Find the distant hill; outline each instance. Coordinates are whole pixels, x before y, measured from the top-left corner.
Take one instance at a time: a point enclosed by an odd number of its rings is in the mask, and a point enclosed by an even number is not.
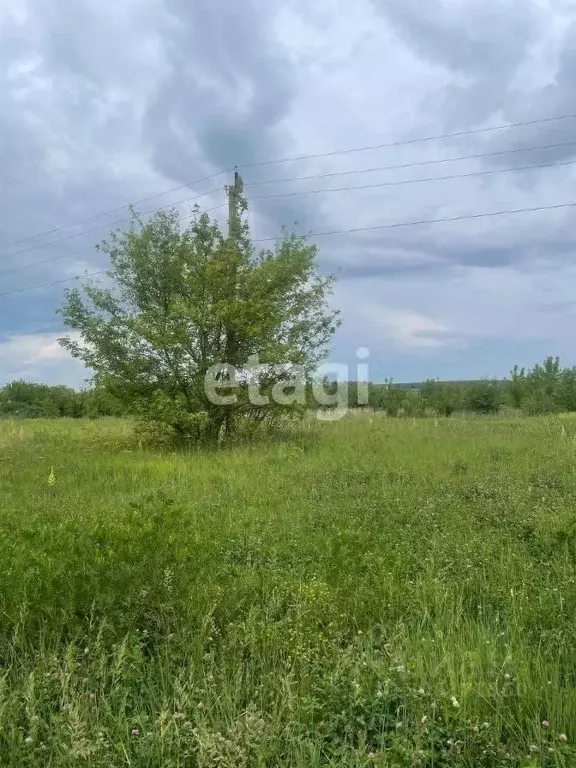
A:
[[[463,387],[472,385],[478,383],[483,380],[439,380],[439,383],[448,385],[461,386]],[[393,385],[401,388],[418,390],[423,388],[426,382],[414,382],[410,383],[402,382],[393,382]]]

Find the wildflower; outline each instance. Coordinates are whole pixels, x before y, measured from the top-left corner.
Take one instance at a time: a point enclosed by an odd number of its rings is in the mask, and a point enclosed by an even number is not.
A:
[[[404,722],[400,721],[396,723],[396,729],[401,729],[403,727],[403,723]]]
[[[482,723],[482,728],[487,729],[491,726],[490,725],[489,722],[486,721]]]
[[[53,466],[48,477],[48,483],[51,487],[52,486],[56,483],[56,478]]]
[[[560,733],[558,737],[558,739],[562,742],[567,742],[568,740],[568,738],[566,734],[564,733]]]
[[[396,668],[397,672],[402,673],[405,671],[405,666],[403,665],[398,665]]]
[[[507,673],[504,676],[505,680],[509,681],[511,679],[511,675]]]
[[[457,700],[453,695],[451,698],[451,700],[452,706],[455,708],[459,708],[460,706],[459,702]]]
[[[417,693],[421,696],[425,695],[425,691],[422,687],[418,689]]]
[[[426,723],[428,719],[427,715],[423,715],[423,717],[421,719],[421,723],[424,724]]]
[[[548,729],[550,724],[547,720],[543,720],[541,724],[543,728]]]
[[[380,690],[379,689],[376,693],[376,697],[378,698],[382,698],[383,694],[384,693]]]
[[[201,701],[199,701],[197,707],[198,709],[203,710],[205,707],[204,703]]]
[[[137,728],[133,728],[131,731],[131,735],[134,737],[138,737],[140,734],[140,730]]]
[[[30,745],[32,744],[34,740],[31,736],[27,736],[24,740],[25,744]]]
[[[538,750],[538,746],[534,744],[531,744],[529,748],[530,752],[537,752]]]

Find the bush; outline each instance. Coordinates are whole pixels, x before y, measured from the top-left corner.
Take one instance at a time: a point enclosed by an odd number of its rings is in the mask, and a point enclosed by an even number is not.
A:
[[[485,414],[497,413],[502,403],[502,397],[499,385],[495,382],[484,380],[473,384],[467,392],[466,405],[469,410],[476,413]]]

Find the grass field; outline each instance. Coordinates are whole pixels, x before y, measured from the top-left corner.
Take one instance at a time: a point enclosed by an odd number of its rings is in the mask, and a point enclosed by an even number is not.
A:
[[[224,768],[351,766],[576,766],[576,420],[554,418],[508,421],[497,419],[411,421],[362,416],[330,424],[309,424],[283,440],[211,453],[163,454],[142,449],[132,437],[128,421],[0,423],[0,766],[142,766]]]

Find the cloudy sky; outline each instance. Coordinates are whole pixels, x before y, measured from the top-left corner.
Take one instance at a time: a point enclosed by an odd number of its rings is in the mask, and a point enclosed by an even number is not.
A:
[[[5,0],[0,9],[0,383],[16,378],[79,385],[88,374],[55,343],[62,326],[55,312],[70,277],[107,266],[93,245],[128,214],[121,206],[138,199],[141,212],[196,197],[224,222],[225,185],[235,164],[240,165],[250,202],[250,219],[255,239],[274,237],[284,225],[305,232],[357,231],[316,236],[322,269],[340,276],[333,302],[342,309],[343,325],[334,342],[333,361],[354,364],[357,347],[368,347],[373,378],[403,381],[505,375],[515,363],[531,365],[550,353],[576,365],[573,325],[576,314],[575,207],[466,219],[475,214],[576,203],[576,118],[554,119],[576,112],[576,5],[570,0],[241,0]],[[462,217],[457,221],[416,222]]]

